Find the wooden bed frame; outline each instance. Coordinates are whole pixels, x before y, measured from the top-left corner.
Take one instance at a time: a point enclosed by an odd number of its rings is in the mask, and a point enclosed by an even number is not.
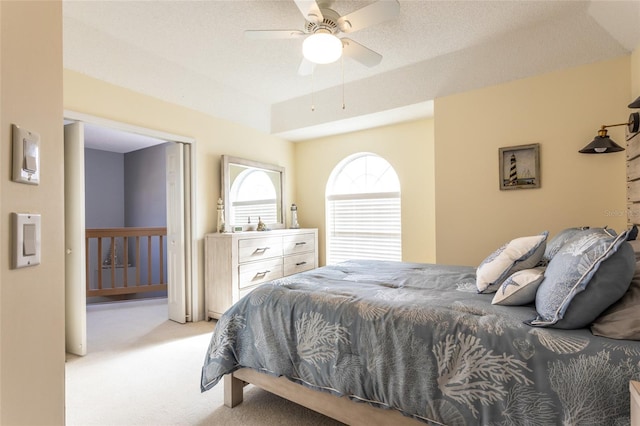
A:
[[[635,381],[631,381],[630,384],[630,426],[640,426],[640,382]]]
[[[276,377],[248,368],[243,368],[224,376],[224,405],[231,408],[240,404],[243,400],[243,389],[245,385],[252,384],[262,389],[339,421],[351,425],[384,426],[392,425],[411,426],[423,425],[426,423],[404,416],[398,410],[377,408],[368,404],[354,401],[345,396],[339,397],[325,392],[313,390],[302,385],[293,382],[284,377]]]

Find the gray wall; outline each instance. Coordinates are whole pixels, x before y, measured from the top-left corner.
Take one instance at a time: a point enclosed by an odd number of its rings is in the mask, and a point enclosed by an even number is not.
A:
[[[124,189],[125,215],[125,223],[127,227],[166,227],[166,198],[165,155],[166,143],[148,148],[128,153],[124,156],[124,174],[126,185]]]
[[[85,149],[85,220],[86,228],[125,227],[124,158],[123,154],[91,149]]]
[[[110,152],[93,149],[85,149],[85,219],[87,228],[125,227],[165,227],[166,222],[165,150],[167,143],[124,154]]]

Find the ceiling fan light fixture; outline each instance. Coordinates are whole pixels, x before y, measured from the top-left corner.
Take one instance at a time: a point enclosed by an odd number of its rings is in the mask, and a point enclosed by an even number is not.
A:
[[[343,47],[340,39],[328,31],[319,30],[305,39],[302,48],[304,57],[309,61],[318,64],[328,64],[336,61],[341,57]]]

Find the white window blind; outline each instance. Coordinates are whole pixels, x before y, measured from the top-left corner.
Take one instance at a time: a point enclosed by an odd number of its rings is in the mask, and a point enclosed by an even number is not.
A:
[[[233,203],[233,223],[237,225],[247,224],[250,219],[252,224],[257,224],[259,218],[265,223],[277,223],[277,208],[276,199],[270,200],[257,200]]]
[[[333,264],[351,259],[402,260],[401,242],[401,200],[397,176],[391,167],[385,160],[371,154],[360,156],[337,167],[328,186],[326,201],[327,225],[327,264]],[[349,190],[354,193],[344,193],[345,181],[350,184]],[[380,192],[372,192],[376,189],[387,190],[392,188],[398,191]],[[374,162],[367,161],[367,157],[373,157]]]
[[[328,263],[336,263],[350,259],[358,258],[362,259],[401,260],[401,233],[400,200],[399,193],[385,193],[356,194],[351,196],[344,195],[328,197],[328,212],[330,216],[329,221],[331,225],[328,251],[331,257]]]

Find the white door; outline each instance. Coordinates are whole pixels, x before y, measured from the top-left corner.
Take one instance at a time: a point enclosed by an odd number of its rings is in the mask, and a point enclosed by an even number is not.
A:
[[[186,323],[186,272],[185,257],[185,206],[184,197],[185,193],[184,176],[184,148],[182,143],[174,143],[167,146],[166,153],[167,232],[167,263],[168,285],[168,301],[169,319],[181,323]]]
[[[86,291],[85,234],[84,141],[84,127],[82,122],[76,122],[64,126],[64,152],[65,188],[64,192],[65,202],[65,278],[66,352],[82,356],[87,354],[86,315]]]

